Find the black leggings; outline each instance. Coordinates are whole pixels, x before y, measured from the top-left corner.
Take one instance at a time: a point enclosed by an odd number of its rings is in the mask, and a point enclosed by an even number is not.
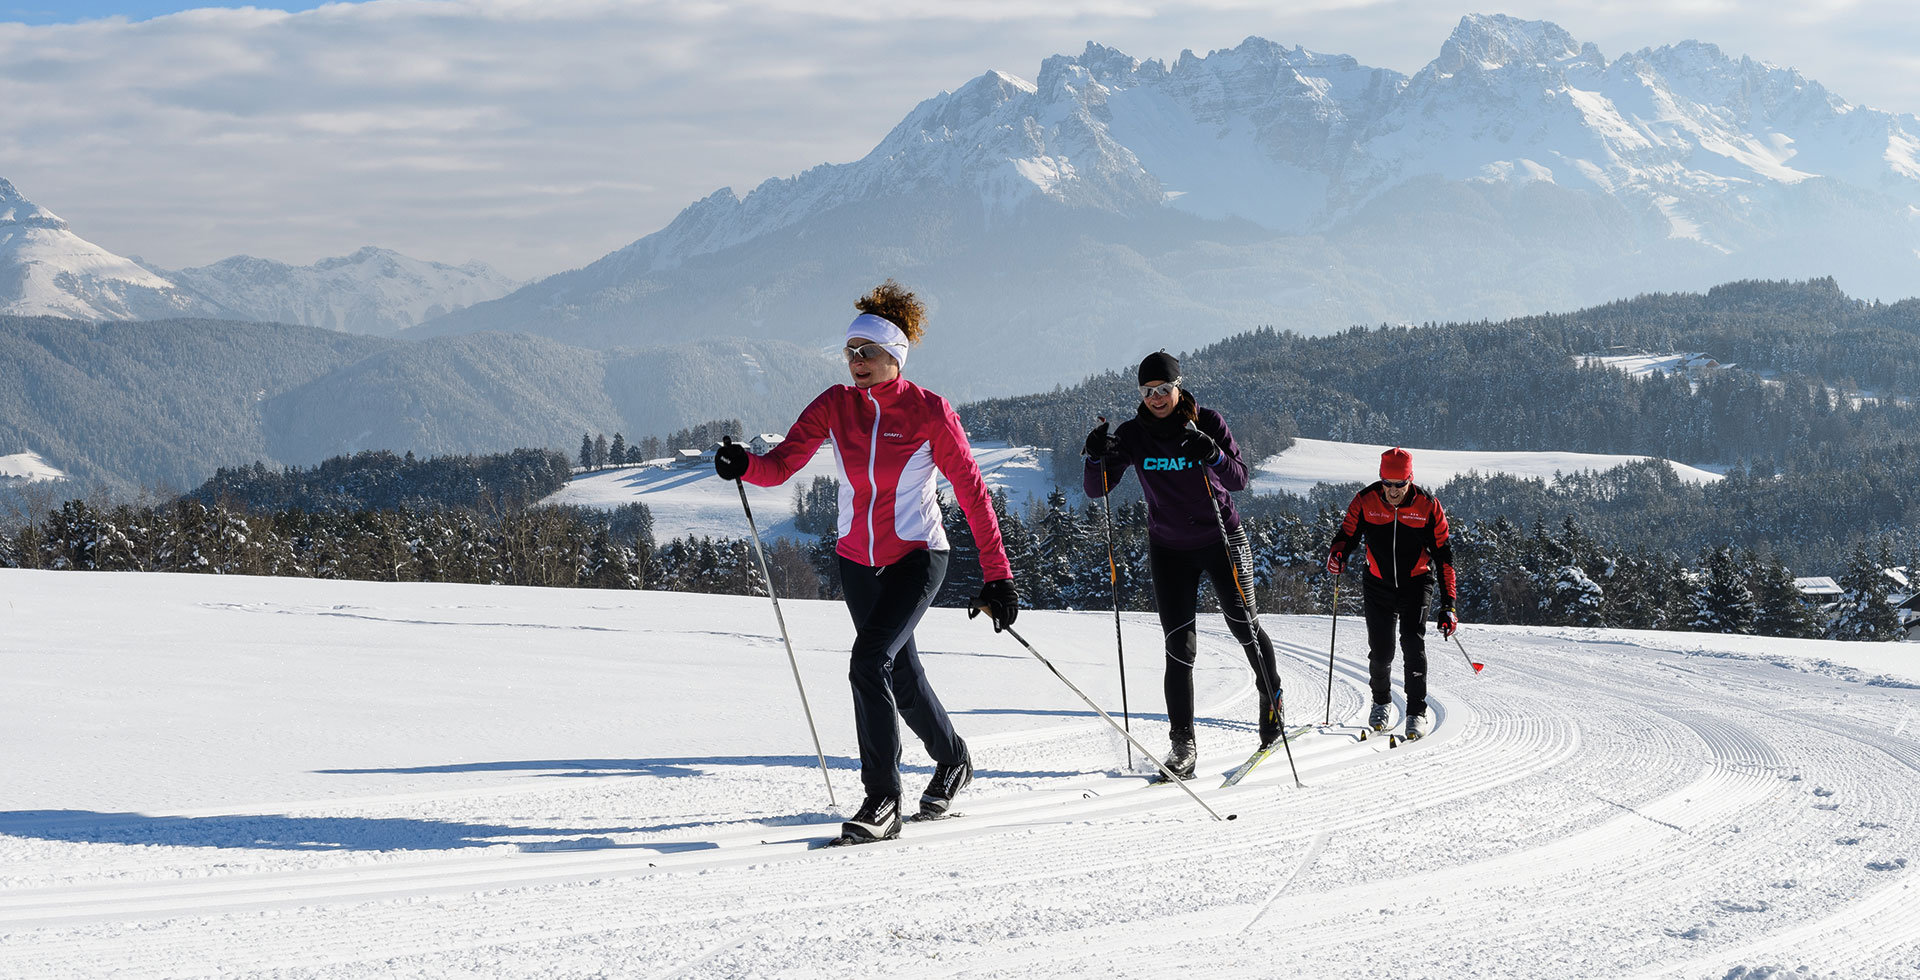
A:
[[[961,760],[965,748],[922,668],[912,634],[943,582],[949,555],[946,551],[917,550],[889,566],[871,567],[838,557],[844,594],[856,631],[849,667],[864,789],[868,796],[900,796],[899,765],[902,745],[895,714],[904,719],[936,762],[950,764]]]
[[[1390,683],[1396,628],[1402,653],[1408,716],[1426,712],[1428,666],[1425,648],[1425,608],[1431,581],[1425,574],[1395,587],[1369,573],[1364,576],[1363,596],[1369,648],[1370,687],[1374,703],[1387,703],[1390,698]]]
[[[1260,720],[1263,736],[1277,731],[1277,723],[1269,718],[1268,709],[1273,703],[1278,674],[1271,640],[1250,614],[1236,587],[1233,566],[1224,543],[1215,543],[1196,549],[1177,549],[1150,542],[1149,556],[1155,600],[1165,639],[1166,657],[1164,687],[1170,726],[1176,732],[1191,732],[1194,722],[1193,671],[1197,654],[1196,621],[1199,579],[1203,573],[1209,578],[1230,631],[1242,645],[1254,673],[1261,698]],[[1243,569],[1241,579],[1250,590],[1251,580]]]

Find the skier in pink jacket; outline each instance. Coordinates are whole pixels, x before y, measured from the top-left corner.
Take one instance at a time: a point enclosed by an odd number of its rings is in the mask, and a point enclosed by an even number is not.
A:
[[[804,409],[782,443],[758,457],[738,445],[723,446],[714,456],[717,475],[763,486],[780,485],[807,463],[823,440],[831,437],[840,482],[837,553],[845,598],[857,632],[849,665],[866,800],[842,832],[856,841],[897,837],[901,827],[900,737],[896,712],[921,740],[937,766],[919,805],[922,816],[943,815],[973,774],[970,754],[924,674],[912,634],[945,577],[950,550],[936,497],[937,474],[946,476],[973,532],[985,583],[974,605],[987,609],[996,631],[1014,622],[1019,602],[990,498],[957,416],[945,399],[906,380],[902,374],[910,346],[921,338],[924,307],[912,294],[890,279],[854,304],[860,313],[847,328],[845,353],[853,385],[830,387]]]

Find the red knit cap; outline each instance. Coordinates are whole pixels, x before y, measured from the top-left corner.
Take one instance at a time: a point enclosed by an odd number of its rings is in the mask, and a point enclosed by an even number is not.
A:
[[[1410,480],[1412,476],[1412,468],[1411,455],[1406,450],[1396,447],[1383,453],[1381,457],[1380,478],[1384,480]]]

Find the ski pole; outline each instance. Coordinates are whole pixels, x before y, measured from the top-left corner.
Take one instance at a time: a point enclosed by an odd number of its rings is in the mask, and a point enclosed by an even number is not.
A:
[[[824,755],[807,699],[788,631],[778,601],[745,490],[743,479],[734,479],[749,524],[755,553],[777,620],[815,747],[819,765],[829,793],[830,806],[838,806],[836,800]],[[723,436],[724,445],[733,445],[731,436]]]
[[[1477,676],[1484,668],[1485,664],[1474,660],[1465,650],[1458,638],[1456,631],[1451,637],[1458,648]]]
[[[1120,605],[1117,576],[1117,564],[1115,560],[1113,542],[1113,522],[1109,497],[1111,488],[1108,482],[1104,459],[1096,461],[1101,471],[1103,488],[1102,501],[1105,518],[1106,541],[1112,590],[1119,672],[1125,730],[1130,733],[1130,719],[1124,663],[1124,649],[1121,626]],[[1132,769],[1132,745],[1128,744],[1128,768]],[[1097,416],[1103,426],[1107,421],[1104,416]]]
[[[1332,629],[1330,635],[1329,662],[1327,686],[1327,699],[1325,724],[1331,725],[1331,689],[1334,679],[1334,652],[1337,636],[1338,606],[1340,579],[1337,574],[1334,579],[1332,618]]]
[[[1249,617],[1249,625],[1253,637],[1252,658],[1256,666],[1256,673],[1269,683],[1274,693],[1273,702],[1265,708],[1275,719],[1281,732],[1281,740],[1298,788],[1303,788],[1291,752],[1290,740],[1285,735],[1284,704],[1283,690],[1277,676],[1267,676],[1265,661],[1258,647],[1259,628],[1257,608],[1240,580],[1239,556],[1227,531],[1219,504],[1213,494],[1214,485],[1205,463],[1199,466],[1207,497],[1213,511],[1229,561],[1231,579]],[[1191,432],[1200,432],[1194,422],[1190,419],[1185,427]]]
[[[1223,818],[1199,797],[1185,780],[1179,778],[1096,703],[1090,698],[1011,626],[998,626],[997,630],[1008,633],[1111,726],[1122,735],[1162,772],[1166,780],[1177,784],[1199,805],[1217,821]],[[969,609],[969,619],[973,618],[985,611],[991,617],[991,611],[983,606],[977,606]],[[1224,819],[1233,820],[1237,818],[1237,814],[1228,814]]]

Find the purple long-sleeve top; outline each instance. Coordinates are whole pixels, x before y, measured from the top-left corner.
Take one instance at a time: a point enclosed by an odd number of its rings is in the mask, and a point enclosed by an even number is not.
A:
[[[1130,466],[1138,470],[1148,508],[1150,540],[1164,546],[1186,550],[1221,542],[1221,532],[1208,496],[1218,504],[1221,518],[1229,532],[1241,524],[1230,493],[1246,488],[1248,475],[1238,447],[1222,416],[1209,408],[1198,408],[1196,426],[1216,441],[1222,450],[1212,464],[1196,464],[1184,458],[1180,451],[1184,422],[1176,415],[1164,420],[1154,418],[1142,406],[1135,418],[1121,423],[1115,431],[1116,452],[1102,460],[1087,459],[1082,487],[1089,497],[1102,497],[1118,484]]]

